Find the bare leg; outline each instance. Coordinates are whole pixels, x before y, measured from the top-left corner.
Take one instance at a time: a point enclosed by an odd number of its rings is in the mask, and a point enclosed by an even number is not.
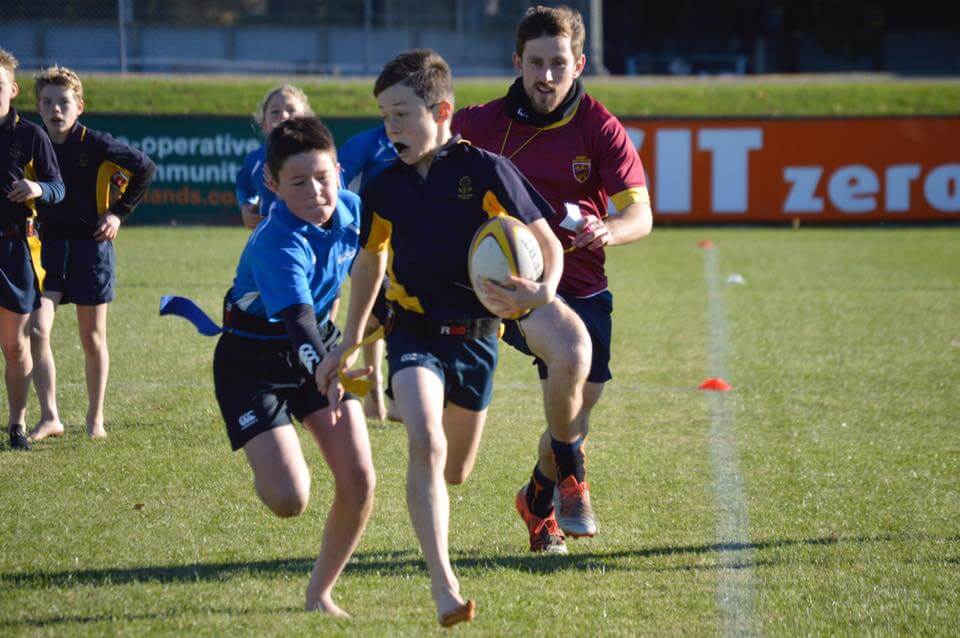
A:
[[[33,380],[40,408],[40,419],[30,434],[30,440],[36,442],[48,437],[57,437],[63,435],[64,427],[59,417],[56,396],[56,371],[54,358],[50,344],[50,340],[57,307],[62,297],[62,292],[43,292],[40,307],[32,313],[30,325],[30,342],[34,365]]]
[[[448,545],[449,513],[449,499],[443,475],[447,451],[442,422],[444,390],[438,377],[426,368],[415,367],[401,370],[393,376],[393,385],[397,406],[408,433],[409,456],[407,478],[407,501],[413,527],[420,543],[431,579],[431,591],[440,619],[464,606],[464,601],[459,592],[459,585],[450,563]]]
[[[85,359],[85,372],[88,400],[88,409],[86,417],[87,432],[92,439],[107,437],[104,427],[104,400],[109,368],[109,355],[107,347],[107,315],[108,303],[92,306],[77,305],[78,326]]]
[[[592,410],[599,401],[604,387],[604,383],[597,383],[587,382],[584,387],[583,407],[576,419],[578,430],[584,439],[583,446],[585,446],[589,428],[589,416]],[[551,434],[548,427],[541,436],[539,447],[539,465],[541,472],[551,480],[557,480],[557,472],[551,445]]]
[[[256,491],[261,500],[280,518],[297,516],[305,510],[309,501],[310,485],[310,474],[303,456],[298,436],[293,426],[289,425],[273,429],[262,433],[247,443],[243,448],[254,475],[254,482]]]
[[[364,345],[362,349],[364,362],[367,366],[371,366],[373,370],[370,378],[375,382],[364,400],[364,414],[368,418],[384,421],[387,414],[383,384],[383,368],[382,364],[385,346],[383,339],[379,339],[371,344]],[[380,325],[377,319],[371,315],[366,326],[365,336],[373,333]]]
[[[568,442],[577,440],[580,435],[580,427],[577,421],[583,407],[583,390],[590,367],[591,343],[588,332],[576,313],[559,300],[534,311],[522,324],[527,343],[533,353],[546,362],[550,376],[542,383],[548,432],[555,440]],[[551,463],[539,462],[540,470],[550,479],[557,475],[551,456]]]
[[[462,484],[470,475],[474,466],[485,422],[486,411],[478,412],[470,410],[449,403],[444,411],[443,422],[444,430],[447,441],[447,457],[444,470],[444,476],[447,484]]]
[[[4,308],[0,308],[0,347],[3,353],[5,365],[5,383],[8,404],[10,425],[21,425],[25,423],[27,397],[32,371],[32,359],[30,349],[29,334],[30,315],[14,313]]]
[[[305,425],[314,436],[334,477],[335,495],[325,523],[321,549],[312,572],[306,595],[306,608],[344,617],[349,615],[333,602],[332,590],[339,576],[360,539],[373,505],[375,477],[369,440],[365,422],[359,402],[350,400],[341,405],[341,418],[335,422],[329,409],[316,412],[305,418]]]

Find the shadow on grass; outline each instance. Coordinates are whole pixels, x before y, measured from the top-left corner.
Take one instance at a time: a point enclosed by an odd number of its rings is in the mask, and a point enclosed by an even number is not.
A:
[[[731,553],[746,550],[754,551],[801,546],[823,546],[918,540],[914,535],[875,535],[814,538],[810,539],[776,539],[746,544],[713,544],[652,547],[602,552],[576,552],[561,557],[529,554],[492,556],[468,552],[453,552],[453,563],[458,570],[505,569],[533,573],[551,573],[565,571],[661,571],[736,568],[775,564],[771,560],[729,565],[712,563],[662,566],[626,564],[621,560]],[[51,587],[101,586],[134,583],[188,583],[198,581],[224,581],[237,576],[266,576],[296,572],[309,573],[313,564],[313,557],[244,562],[200,563],[181,565],[0,573],[0,585],[5,587],[41,589]],[[393,576],[425,572],[425,567],[418,550],[408,549],[385,552],[357,552],[346,568],[347,574]],[[922,540],[959,541],[959,537]]]
[[[228,615],[232,617],[254,614],[260,615],[299,612],[303,611],[302,607],[292,607],[286,607],[263,609],[247,609],[206,607],[193,609],[180,609],[173,611],[163,611],[152,613],[99,614],[83,615],[54,615],[46,617],[11,619],[0,620],[0,628],[31,627],[38,629],[49,627],[56,627],[69,624],[86,625],[105,622],[114,623],[121,620],[126,622],[141,621],[154,621],[174,618],[188,613]]]

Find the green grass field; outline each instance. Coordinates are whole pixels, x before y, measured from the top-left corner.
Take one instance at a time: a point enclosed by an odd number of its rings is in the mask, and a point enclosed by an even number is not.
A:
[[[571,541],[569,557],[531,556],[512,498],[529,473],[542,420],[535,374],[527,360],[506,348],[476,472],[465,485],[452,488],[451,548],[464,593],[480,602],[478,621],[455,630],[466,635],[714,635],[734,625],[765,635],[957,635],[960,631],[960,431],[960,287],[956,229],[708,229],[659,229],[641,243],[610,251],[611,286],[616,296],[614,379],[594,415],[588,465],[601,527],[596,539]],[[61,308],[54,337],[59,369],[61,414],[70,427],[63,440],[39,443],[31,453],[0,452],[0,635],[370,635],[421,635],[437,631],[425,572],[404,503],[405,435],[401,426],[370,423],[379,481],[371,523],[339,586],[339,601],[355,618],[340,622],[300,611],[332,485],[310,437],[301,437],[314,475],[312,506],[299,519],[277,520],[257,501],[243,456],[230,452],[213,396],[210,366],[214,340],[199,336],[182,320],[156,316],[161,294],[183,293],[216,314],[247,232],[239,228],[127,228],[118,240],[120,283],[110,319],[112,366],[105,442],[90,442],[83,433],[84,389],[73,308]],[[724,510],[723,476],[743,480],[737,504],[747,515],[745,544],[731,547],[716,529],[731,513]],[[698,392],[696,386],[722,363],[734,391],[725,395]],[[711,462],[724,444],[736,452],[734,462]],[[741,274],[746,284],[724,284],[730,274]],[[697,246],[701,238],[716,242],[712,253]],[[729,417],[718,435],[717,407]],[[732,591],[739,597],[732,607],[722,596]]]
[[[824,79],[806,78],[801,81],[786,79],[714,79],[672,80],[584,78],[587,90],[604,103],[611,112],[623,116],[741,115],[746,116],[954,115],[960,113],[960,82],[953,80],[925,81],[897,81],[884,77],[842,78],[829,76]],[[378,115],[372,94],[373,78],[352,79],[318,79],[310,76],[264,77],[216,77],[84,75],[87,111],[102,113],[170,113],[244,115],[253,112],[268,89],[288,81],[303,87],[319,117],[370,117]],[[457,105],[463,106],[502,97],[513,78],[507,77],[498,79],[462,79],[456,81]],[[33,104],[32,90],[24,90],[20,105]]]

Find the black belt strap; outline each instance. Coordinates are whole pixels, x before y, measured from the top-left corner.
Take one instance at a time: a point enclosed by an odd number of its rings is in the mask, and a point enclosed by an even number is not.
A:
[[[404,331],[427,338],[442,337],[449,337],[465,339],[483,338],[498,335],[500,326],[500,318],[483,318],[448,320],[431,319],[402,309],[395,309],[391,329]]]
[[[34,236],[36,233],[33,219],[29,218],[24,220],[15,222],[7,222],[0,224],[0,238],[6,239],[17,238],[26,238]]]

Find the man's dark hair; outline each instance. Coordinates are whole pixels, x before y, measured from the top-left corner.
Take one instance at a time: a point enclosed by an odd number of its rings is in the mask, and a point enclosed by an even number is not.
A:
[[[336,149],[333,137],[328,128],[316,117],[293,117],[279,124],[269,134],[266,145],[266,164],[273,177],[278,180],[280,171],[286,160],[290,157],[307,151],[317,151],[330,153],[336,160]]]
[[[582,54],[585,40],[585,31],[583,19],[580,12],[565,5],[555,7],[536,6],[529,8],[518,26],[516,44],[516,54],[522,58],[526,42],[544,36],[566,36],[570,38],[572,52],[575,59],[579,59]]]
[[[410,87],[415,94],[431,106],[442,100],[453,102],[453,88],[452,75],[449,65],[439,54],[430,49],[413,49],[399,54],[393,59],[385,64],[374,86],[374,97],[379,96],[382,92],[399,83]]]

